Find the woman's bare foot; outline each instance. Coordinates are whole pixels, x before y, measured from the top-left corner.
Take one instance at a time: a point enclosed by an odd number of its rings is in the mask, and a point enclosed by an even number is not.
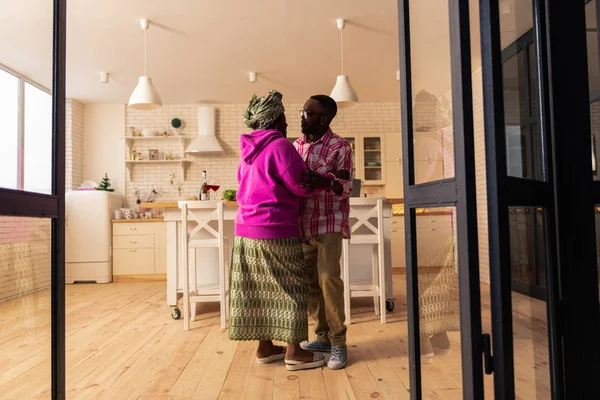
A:
[[[272,341],[259,341],[259,345],[257,351],[257,358],[260,359],[269,357],[273,355],[282,353],[284,349],[282,346],[278,346],[274,345]]]
[[[314,362],[314,353],[310,351],[305,350],[301,348],[300,344],[288,344],[285,359],[287,360],[305,362]]]

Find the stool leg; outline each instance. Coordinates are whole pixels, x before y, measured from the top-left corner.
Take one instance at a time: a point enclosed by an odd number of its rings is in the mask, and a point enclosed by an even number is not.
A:
[[[387,297],[386,288],[385,260],[384,255],[384,242],[382,241],[377,245],[378,253],[378,261],[380,297],[381,323],[384,324],[387,322],[387,316],[386,301]]]
[[[197,287],[196,264],[196,249],[189,249],[189,270],[191,270],[191,275],[190,273],[192,286],[191,292],[195,295],[197,295]],[[196,302],[190,302],[191,312],[191,321],[196,321],[197,304]]]
[[[373,245],[372,250],[372,284],[374,291],[379,284],[378,263],[378,254],[376,245]],[[380,296],[373,296],[375,316],[380,315]],[[381,293],[381,290],[378,291]]]
[[[184,326],[184,330],[188,332],[190,325],[189,295],[189,271],[188,254],[187,231],[186,223],[182,223],[182,230],[181,239],[182,247],[181,256],[182,254],[180,266],[184,269],[183,274],[183,283],[182,287],[183,295],[183,306]]]
[[[342,244],[343,260],[342,264],[343,272],[344,296],[344,301],[345,323],[347,325],[351,324],[351,298],[350,277],[349,246],[349,240],[344,238]]]

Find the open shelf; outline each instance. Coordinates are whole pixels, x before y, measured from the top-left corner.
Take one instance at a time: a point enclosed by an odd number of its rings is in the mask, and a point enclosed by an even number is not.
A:
[[[125,163],[130,175],[130,180],[132,177],[132,169],[134,165],[150,165],[154,164],[173,165],[179,165],[182,170],[183,181],[186,181],[186,175],[188,167],[191,162],[188,160],[184,160],[181,159],[177,160],[126,160]]]
[[[180,141],[183,145],[186,140],[192,139],[194,137],[186,136],[178,136],[172,135],[174,136],[135,136],[137,137],[129,136],[123,138],[127,141],[128,146],[130,146],[132,142],[139,141]]]

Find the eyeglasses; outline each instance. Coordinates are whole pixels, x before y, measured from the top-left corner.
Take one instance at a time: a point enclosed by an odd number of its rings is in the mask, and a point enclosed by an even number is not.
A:
[[[328,115],[324,113],[320,113],[304,110],[300,110],[300,117],[306,119],[314,115],[319,115],[326,116]]]

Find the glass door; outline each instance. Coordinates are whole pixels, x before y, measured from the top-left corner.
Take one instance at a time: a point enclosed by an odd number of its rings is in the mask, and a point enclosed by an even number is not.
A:
[[[48,1],[37,10],[37,29],[46,33],[35,37],[43,43],[33,43],[16,35],[3,39],[13,51],[3,54],[3,61],[11,65],[0,65],[0,112],[2,145],[0,152],[0,309],[0,398],[44,398],[65,399],[65,283],[64,272],[65,214],[65,48],[66,0]],[[49,67],[46,72],[36,68],[38,81],[24,74],[23,68],[30,67],[32,63]],[[32,16],[14,11],[13,18],[22,18],[24,25]],[[49,49],[46,53],[38,49]],[[15,10],[28,10],[22,7]]]
[[[594,228],[594,205],[600,198],[592,196],[593,147],[589,135],[589,108],[584,4],[554,0],[484,0],[480,3],[483,103],[484,109],[489,248],[490,297],[493,357],[489,365],[495,381],[492,388],[495,398],[545,399],[598,398],[600,394],[592,376],[597,376],[600,347],[596,343],[600,330],[598,318],[598,284]]]
[[[472,105],[471,55],[469,50],[470,34],[468,2],[460,1],[436,1],[434,6],[428,2],[413,0],[400,0],[399,4],[400,36],[402,127],[406,248],[407,299],[409,330],[410,399],[456,398],[483,399],[484,387],[482,355],[487,336],[482,333],[477,222],[474,137]]]

